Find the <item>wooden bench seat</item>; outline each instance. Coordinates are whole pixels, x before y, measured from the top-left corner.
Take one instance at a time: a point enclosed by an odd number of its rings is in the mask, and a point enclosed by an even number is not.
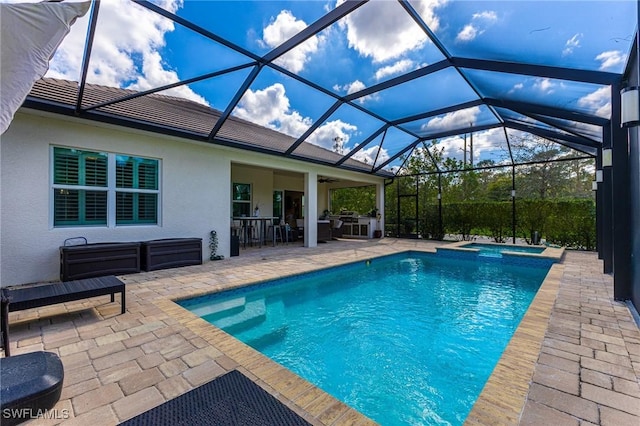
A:
[[[121,293],[121,313],[124,314],[126,309],[125,302],[125,284],[115,276],[106,276],[104,277],[90,278],[72,281],[51,283],[29,286],[21,286],[2,288],[3,297],[2,310],[2,341],[6,355],[9,356],[8,321],[9,312],[41,307],[98,296],[111,294],[111,302],[115,301],[115,293]]]

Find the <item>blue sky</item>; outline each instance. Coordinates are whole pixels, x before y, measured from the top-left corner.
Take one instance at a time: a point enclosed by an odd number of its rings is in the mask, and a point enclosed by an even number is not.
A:
[[[621,73],[635,32],[636,1],[616,1],[410,1],[411,5],[453,56],[533,63]],[[279,58],[275,63],[337,95],[343,96],[442,60],[444,56],[395,0],[373,0]],[[247,56],[214,42],[126,0],[102,0],[90,66],[89,83],[142,90],[252,62]],[[343,1],[233,1],[153,0],[159,6],[189,20],[260,57],[324,15]],[[337,99],[311,88],[269,67],[263,68],[232,114],[299,138]],[[448,69],[360,99],[355,103],[385,118],[396,119],[478,98],[456,71]],[[610,113],[608,88],[532,77],[472,71],[483,91],[520,100],[549,100],[607,118]],[[347,152],[383,124],[380,120],[349,105],[342,106],[311,135],[308,141],[330,149],[338,136]],[[164,92],[193,100],[223,111],[251,70],[246,68],[220,77]],[[47,76],[78,81],[88,15],[76,23],[51,62]],[[476,107],[442,116],[405,124],[405,129],[419,133],[476,123],[490,124],[494,117],[485,109]],[[405,140],[413,139],[400,131],[380,148],[381,136],[359,152],[357,157],[371,163],[378,157],[378,164],[398,152]],[[505,144],[502,130],[495,129],[474,135],[479,158],[489,158]],[[441,141],[452,156],[459,156],[462,136]]]

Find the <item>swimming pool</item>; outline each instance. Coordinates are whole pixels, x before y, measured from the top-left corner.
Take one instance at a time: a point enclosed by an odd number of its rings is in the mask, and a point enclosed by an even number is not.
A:
[[[454,259],[430,254],[408,253],[337,268],[180,302],[185,307],[265,354],[344,402],[384,425],[403,424],[462,424],[468,413],[548,271],[549,265],[535,267]]]
[[[510,252],[537,254],[541,254],[545,249],[545,247],[509,245],[499,244],[476,243],[467,243],[458,247],[465,248],[478,249],[481,256],[490,256],[501,257],[503,252],[507,251]]]

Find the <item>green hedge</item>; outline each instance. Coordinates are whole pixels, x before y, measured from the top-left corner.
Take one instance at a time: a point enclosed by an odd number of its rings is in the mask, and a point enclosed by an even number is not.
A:
[[[595,223],[595,202],[590,199],[572,199],[568,200],[516,200],[516,237],[524,238],[529,244],[535,231],[549,243],[578,249],[591,250],[595,249],[596,236]],[[503,242],[512,237],[512,202],[471,202],[443,203],[443,221],[442,228],[445,234],[460,234],[464,240],[469,240],[472,235],[483,235],[491,237],[497,242]],[[425,238],[441,239],[445,236],[440,233],[440,228],[437,204],[433,203],[421,206],[420,219],[420,232]]]
[[[595,203],[591,200],[570,200],[556,202],[555,207],[547,222],[547,230],[546,237],[549,242],[563,246],[587,250],[594,250],[596,243],[595,214]]]

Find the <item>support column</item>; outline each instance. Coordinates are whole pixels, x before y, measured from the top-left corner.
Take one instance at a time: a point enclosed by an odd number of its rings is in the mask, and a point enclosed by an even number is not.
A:
[[[602,203],[601,244],[600,249],[601,257],[603,261],[603,272],[609,274],[613,272],[613,221],[612,206],[613,202],[612,187],[612,173],[611,166],[606,166],[602,165],[603,182],[599,184],[598,190],[599,190]],[[603,150],[612,148],[612,133],[610,127],[606,126],[603,130]],[[602,163],[602,151],[598,154]]]
[[[603,227],[605,223],[603,219],[604,211],[603,183],[602,180],[602,157],[601,150],[598,150],[597,155],[595,160],[596,174],[595,178],[596,182],[595,202],[596,210],[595,208],[596,215],[595,219],[596,225],[596,242],[595,246],[599,259],[603,259],[603,240],[604,238]],[[597,179],[599,175],[601,179]]]
[[[511,191],[512,207],[512,240],[513,244],[516,244],[517,225],[516,220],[517,219],[516,214],[516,198],[515,193],[516,195],[515,178],[515,166],[512,166],[512,187]]]
[[[630,194],[629,155],[629,140],[627,130],[620,127],[620,85],[612,85],[612,157],[613,163],[612,170],[613,241],[614,300],[627,300],[631,298],[631,239]]]
[[[442,173],[438,172],[438,196],[437,194],[438,202],[438,209],[439,231],[439,235],[441,240],[444,240],[444,228],[443,219],[442,196],[442,186],[441,177]]]
[[[317,233],[318,207],[317,203],[318,193],[317,172],[309,172],[305,173],[304,182],[304,193],[305,197],[304,210],[304,247],[317,247]]]
[[[630,148],[630,157],[629,182],[631,198],[630,203],[630,208],[631,226],[630,230],[631,240],[631,300],[636,310],[640,311],[640,126],[634,126],[627,129],[628,133]],[[630,86],[640,86],[640,32],[637,31],[633,50],[630,56],[628,71],[629,71],[627,85]],[[637,12],[637,21],[636,30],[640,24],[640,1],[638,1]]]
[[[399,237],[400,235],[400,211],[401,207],[400,198],[400,179],[402,178],[396,178],[396,189],[397,187],[396,196],[397,209],[396,212],[396,228],[395,237]]]
[[[383,236],[385,235],[385,187],[384,183],[376,184],[376,205],[378,212],[380,216],[380,220],[377,222],[377,226],[379,226]]]

